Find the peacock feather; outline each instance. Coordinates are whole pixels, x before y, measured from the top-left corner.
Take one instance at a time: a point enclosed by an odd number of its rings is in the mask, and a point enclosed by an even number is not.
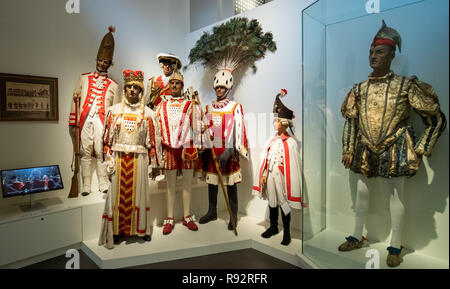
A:
[[[212,33],[204,32],[203,34],[189,53],[189,59],[190,63],[183,68],[186,69],[191,65],[198,63],[206,67],[216,68],[217,70],[228,69],[233,71],[239,67],[251,66],[256,73],[257,68],[255,64],[256,61],[265,57],[267,51],[274,52],[277,50],[276,44],[273,40],[273,36],[271,32],[264,33],[260,24],[257,19],[249,20],[248,18],[241,17],[234,18],[229,21],[218,26],[213,27]]]

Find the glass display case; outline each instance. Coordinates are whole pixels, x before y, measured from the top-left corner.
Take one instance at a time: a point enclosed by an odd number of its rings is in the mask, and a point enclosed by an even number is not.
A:
[[[375,185],[370,192],[368,215],[366,219],[363,234],[367,239],[362,248],[342,253],[338,248],[353,232],[355,224],[356,190],[357,175],[345,168],[342,162],[342,138],[345,120],[341,113],[341,107],[347,95],[354,85],[367,80],[372,70],[369,64],[369,48],[384,19],[388,26],[397,30],[403,39],[401,52],[397,50],[391,68],[394,73],[408,77],[416,75],[418,79],[431,85],[438,96],[442,112],[448,119],[449,85],[449,2],[444,0],[391,0],[387,1],[335,0],[318,0],[303,11],[303,145],[304,199],[308,206],[303,211],[303,254],[321,268],[389,268],[386,263],[391,236],[391,223],[390,196],[379,186]],[[449,135],[447,126],[438,140],[431,157],[424,157],[417,174],[406,179],[404,185],[405,198],[403,202],[406,210],[402,228],[402,263],[397,268],[449,268],[449,212],[448,208],[449,186]],[[411,112],[409,121],[416,129],[416,141],[424,132],[424,125],[418,114]]]

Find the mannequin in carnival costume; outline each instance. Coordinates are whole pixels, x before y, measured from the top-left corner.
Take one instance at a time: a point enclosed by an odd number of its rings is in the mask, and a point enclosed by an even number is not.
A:
[[[104,150],[108,172],[112,177],[112,182],[106,200],[102,224],[102,229],[98,245],[104,245],[108,248],[113,248],[119,241],[120,236],[140,236],[147,241],[151,240],[149,213],[150,206],[149,201],[148,174],[148,167],[154,168],[159,166],[161,159],[161,153],[159,129],[154,112],[149,108],[145,106],[144,99],[142,95],[144,90],[143,79],[143,73],[139,71],[124,70],[124,95],[121,103],[113,106],[108,110],[104,133]]]
[[[260,24],[256,19],[250,21],[246,18],[235,18],[219,26],[214,27],[212,34],[205,32],[189,53],[190,65],[198,62],[208,68],[216,70],[213,86],[216,96],[216,100],[206,107],[205,124],[207,129],[204,136],[205,151],[202,156],[203,169],[208,187],[209,206],[208,211],[200,220],[201,225],[217,219],[217,200],[219,180],[218,173],[215,166],[212,151],[214,150],[227,191],[232,216],[237,225],[238,201],[237,185],[242,179],[239,162],[239,157],[249,160],[248,144],[244,119],[244,113],[242,105],[229,99],[229,93],[238,82],[233,73],[237,70],[245,71],[250,66],[256,71],[255,62],[265,56],[267,51],[276,52],[276,46],[271,33],[263,33]],[[230,219],[228,229],[233,231],[233,225]]]
[[[81,161],[80,161],[82,180],[82,195],[87,196],[91,192],[92,162],[94,157],[96,160],[96,171],[100,191],[106,193],[108,188],[108,180],[102,154],[102,135],[105,119],[105,112],[113,103],[118,91],[118,84],[111,78],[107,74],[108,70],[112,64],[115,44],[113,34],[115,28],[109,27],[110,32],[105,35],[101,43],[96,60],[96,68],[95,72],[82,74],[74,91],[69,121],[70,132],[72,139],[76,137],[74,131],[75,126],[79,125],[80,131],[80,147]],[[80,117],[77,114],[76,102],[80,105]]]
[[[163,73],[157,77],[153,77],[148,81],[147,90],[145,98],[148,106],[156,111],[156,108],[162,101],[169,100],[172,93],[170,88],[169,81],[174,72],[180,70],[182,66],[182,63],[179,57],[169,53],[162,53],[157,56],[160,66],[163,71]]]
[[[156,112],[158,122],[161,129],[162,146],[162,150],[164,162],[162,166],[167,184],[167,206],[168,216],[164,223],[163,234],[166,235],[171,233],[174,227],[174,209],[177,175],[182,174],[183,178],[183,199],[184,211],[182,224],[192,231],[197,231],[198,227],[195,222],[190,213],[191,192],[192,182],[194,171],[198,166],[199,162],[199,152],[198,150],[201,146],[201,108],[193,101],[189,100],[186,93],[183,92],[184,86],[184,79],[181,73],[177,71],[170,77],[169,83],[171,91],[171,96],[166,100],[161,102],[158,106]]]
[[[232,101],[227,97],[233,85],[231,73],[226,73],[223,71],[219,71],[214,82],[214,87],[217,99],[210,105],[206,105],[205,120],[207,129],[206,134],[206,140],[214,139],[208,149],[203,153],[204,163],[203,169],[206,174],[206,181],[208,184],[209,206],[208,213],[199,220],[200,224],[204,224],[217,219],[217,201],[219,180],[211,150],[214,149],[216,155],[219,159],[220,168],[225,186],[227,186],[227,190],[230,207],[235,221],[237,222],[238,203],[237,186],[242,180],[242,176],[239,163],[239,156],[248,160],[248,143],[247,139],[242,105],[236,102]],[[228,226],[229,230],[234,229],[230,221]]]
[[[406,77],[398,75],[390,70],[391,63],[395,56],[396,46],[401,50],[401,37],[397,31],[385,25],[384,21],[371,46],[369,59],[373,72],[369,75],[369,79],[353,87],[346,98],[342,106],[342,114],[346,120],[343,135],[343,152],[342,163],[357,175],[356,219],[354,232],[338,249],[343,252],[361,248],[365,240],[362,234],[364,225],[368,211],[369,195],[376,180],[384,192],[391,196],[390,203],[392,230],[392,240],[388,249],[387,266],[396,267],[403,261],[401,254],[403,250],[401,237],[405,212],[404,204],[405,200],[404,183],[406,178],[414,175],[418,170],[423,156],[430,157],[437,140],[446,126],[446,119],[440,109],[438,98],[433,88],[429,84],[419,81],[416,76]],[[425,131],[416,143],[413,125],[408,123],[411,109],[419,114],[425,125]]]
[[[276,96],[273,112],[275,114],[274,123],[274,127],[277,132],[268,142],[265,147],[264,154],[258,175],[257,184],[252,188],[263,198],[269,200],[269,210],[270,226],[261,236],[264,238],[269,238],[274,235],[278,234],[278,225],[279,207],[281,207],[281,212],[283,224],[283,239],[281,244],[287,246],[291,241],[290,231],[291,209],[302,209],[301,197],[302,185],[301,162],[300,154],[297,142],[286,130],[293,126],[292,120],[294,116],[292,111],[283,104],[280,98],[287,94],[286,89]]]

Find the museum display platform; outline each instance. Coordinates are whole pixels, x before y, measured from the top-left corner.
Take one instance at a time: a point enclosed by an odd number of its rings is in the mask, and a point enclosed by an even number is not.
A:
[[[233,231],[227,231],[228,212],[224,211],[220,215],[218,219],[207,224],[199,225],[199,231],[190,231],[179,222],[176,222],[173,232],[169,235],[162,235],[162,226],[153,226],[152,239],[149,243],[137,237],[122,238],[120,244],[116,245],[114,249],[109,249],[98,245],[98,239],[87,240],[82,242],[82,250],[101,268],[115,268],[128,267],[187,258],[231,251],[252,248],[276,258],[302,268],[313,268],[312,264],[301,255],[300,251],[301,247],[300,232],[296,231],[291,231],[292,243],[288,246],[281,245],[283,233],[280,227],[280,233],[270,239],[264,239],[259,235],[268,227],[265,222],[249,216],[240,216],[238,226],[238,236],[235,236]]]
[[[18,203],[4,208],[0,214],[0,229],[7,237],[0,239],[0,268],[20,268],[64,254],[69,249],[81,249],[101,268],[122,268],[187,258],[250,248],[254,249],[299,267],[304,268],[318,268],[301,254],[301,232],[291,229],[292,243],[288,246],[281,246],[283,233],[281,224],[279,234],[269,239],[263,239],[260,235],[269,226],[264,219],[239,214],[238,236],[227,229],[228,211],[219,211],[217,220],[200,226],[197,232],[191,231],[182,225],[181,220],[176,220],[173,232],[169,235],[162,235],[162,224],[163,220],[160,216],[160,212],[157,208],[153,208],[153,217],[152,238],[151,242],[144,242],[141,238],[135,237],[123,238],[120,243],[112,250],[98,245],[98,236],[100,229],[105,195],[97,192],[86,197],[80,197],[76,199],[67,199],[60,197],[52,197],[36,200],[44,206],[31,212],[23,212],[19,209],[24,203]],[[163,198],[164,194],[160,193],[153,195],[154,201]],[[198,223],[199,216],[194,216]]]
[[[379,253],[379,269],[393,269],[387,266],[386,261],[388,253],[386,249],[390,245],[385,242],[374,242],[369,240],[366,246],[358,250],[354,250],[349,252],[341,252],[337,250],[338,246],[345,241],[345,233],[330,229],[326,229],[315,236],[311,239],[303,243],[304,249],[311,254],[313,263],[322,268],[366,268],[366,264],[374,257],[369,250],[374,249]],[[448,263],[444,261],[406,248],[402,254],[404,262],[394,269],[448,269]]]

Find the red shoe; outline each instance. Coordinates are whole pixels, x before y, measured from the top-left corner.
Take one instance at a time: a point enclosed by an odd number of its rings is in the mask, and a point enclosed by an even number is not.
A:
[[[174,227],[174,219],[172,218],[167,218],[164,222],[163,234],[166,235],[171,233]]]
[[[198,226],[195,223],[192,217],[191,216],[187,216],[183,218],[183,225],[189,227],[187,228],[193,231],[197,231],[198,230]]]

